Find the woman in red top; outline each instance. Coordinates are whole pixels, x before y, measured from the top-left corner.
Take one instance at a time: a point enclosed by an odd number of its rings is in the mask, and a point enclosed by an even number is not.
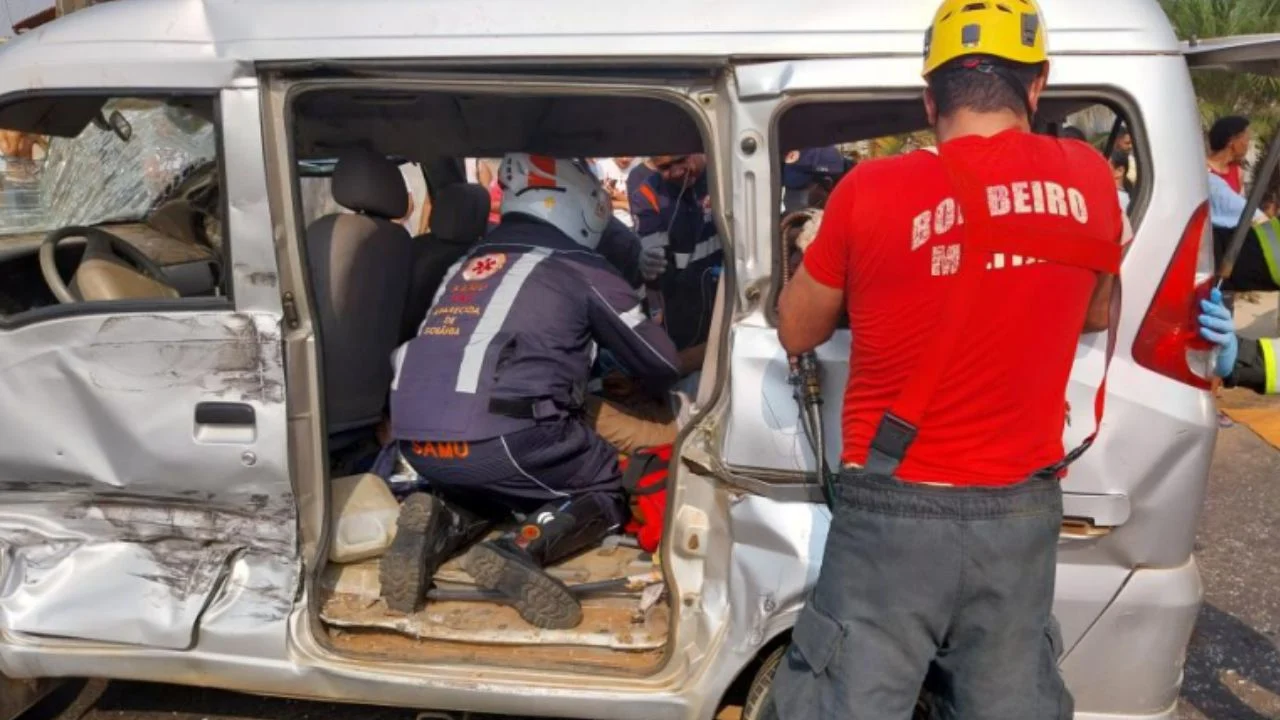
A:
[[[1217,120],[1209,131],[1209,148],[1208,167],[1209,171],[1223,178],[1235,192],[1243,194],[1241,163],[1246,157],[1252,142],[1249,119],[1239,116],[1228,116]]]

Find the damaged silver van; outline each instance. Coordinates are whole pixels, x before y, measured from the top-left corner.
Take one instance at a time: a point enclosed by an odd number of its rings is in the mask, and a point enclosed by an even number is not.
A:
[[[792,149],[862,142],[924,130],[918,51],[934,2],[738,0],[729,11],[698,13],[673,0],[605,6],[588,0],[348,1],[121,0],[77,12],[0,47],[0,128],[41,138],[42,155],[6,164],[0,201],[0,687],[0,709],[16,714],[53,678],[100,676],[218,687],[263,694],[453,711],[587,718],[710,720],[747,683],[745,718],[769,718],[768,683],[819,566],[829,518],[772,318],[785,267],[779,221],[781,164]],[[523,150],[573,157],[706,153],[714,218],[726,252],[705,364],[674,403],[680,424],[661,548],[647,555],[621,537],[552,570],[568,583],[610,586],[583,601],[584,622],[571,630],[533,629],[507,607],[468,595],[468,576],[449,564],[435,578],[439,592],[419,613],[391,613],[378,596],[376,559],[334,562],[333,484],[380,420],[390,377],[388,338],[407,312],[391,292],[341,297],[346,324],[321,327],[339,292],[379,283],[402,258],[366,244],[343,256],[317,257],[311,233],[316,180],[344,150],[359,147],[416,166],[431,189],[431,234],[416,241],[472,244],[485,224],[452,187],[467,184],[463,160]],[[1202,355],[1190,344],[1192,293],[1212,272],[1201,136],[1186,58],[1155,1],[1043,0],[1054,67],[1038,130],[1080,127],[1110,143],[1127,127],[1134,142],[1129,214],[1136,233],[1123,264],[1124,302],[1103,425],[1096,444],[1068,476],[1055,612],[1062,629],[1061,665],[1081,718],[1172,718],[1202,587],[1191,549],[1217,430]],[[1102,373],[1105,337],[1083,336],[1071,384],[1066,442],[1073,445],[1093,430],[1089,401]],[[850,342],[845,330],[818,351],[826,398],[840,398]],[[824,406],[828,460],[838,457],[839,402]],[[1230,48],[1208,59],[1230,65]]]

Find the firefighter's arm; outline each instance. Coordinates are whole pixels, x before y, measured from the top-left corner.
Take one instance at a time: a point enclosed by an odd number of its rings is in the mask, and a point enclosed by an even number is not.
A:
[[[1108,329],[1110,325],[1111,305],[1112,295],[1114,290],[1115,276],[1108,274],[1098,274],[1094,290],[1090,300],[1082,333],[1090,333],[1103,331]]]
[[[653,381],[655,385],[668,386],[679,378],[677,353],[674,345],[665,331],[646,317],[640,300],[632,289],[620,278],[606,271],[593,269],[588,272],[587,296],[589,319],[592,334],[601,345],[611,351],[626,368],[636,376]]]
[[[1090,300],[1082,333],[1090,333],[1106,330],[1111,326],[1112,312],[1112,305],[1115,288],[1116,277],[1112,275],[1099,273],[1097,278],[1094,290]],[[1128,247],[1133,238],[1133,229],[1126,213],[1120,213],[1122,227],[1120,241],[1123,253]]]
[[[810,351],[830,338],[837,326],[844,306],[844,291],[820,283],[814,279],[803,265],[785,287],[779,300],[778,311],[779,316],[778,335],[783,348],[791,355],[798,355]]]

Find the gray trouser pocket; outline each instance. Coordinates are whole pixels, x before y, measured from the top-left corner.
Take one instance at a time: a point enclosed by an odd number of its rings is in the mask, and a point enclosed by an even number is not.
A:
[[[805,720],[837,716],[844,704],[844,699],[847,692],[843,675],[832,666],[843,646],[845,631],[841,624],[819,609],[810,601],[801,612],[793,629],[791,644],[774,680],[773,689],[774,703],[780,720]]]

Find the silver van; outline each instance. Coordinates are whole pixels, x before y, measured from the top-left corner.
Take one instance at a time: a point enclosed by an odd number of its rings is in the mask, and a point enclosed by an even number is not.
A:
[[[122,0],[89,8],[25,34],[0,48],[0,127],[48,140],[31,176],[1,179],[28,199],[0,207],[0,711],[19,712],[55,678],[94,676],[208,686],[262,694],[441,710],[629,720],[710,720],[738,687],[751,684],[744,718],[770,718],[768,683],[820,564],[828,521],[772,315],[783,272],[778,210],[782,161],[791,150],[840,143],[868,146],[927,127],[921,106],[920,45],[935,2],[737,0],[733,3],[453,0]],[[705,365],[676,401],[681,424],[661,550],[648,556],[620,539],[554,570],[571,583],[642,578],[584,602],[585,621],[572,631],[529,628],[508,607],[465,598],[466,576],[447,565],[436,579],[442,593],[419,614],[394,615],[378,599],[376,562],[330,563],[332,483],[381,412],[390,349],[380,344],[403,319],[404,292],[383,284],[403,259],[366,242],[320,257],[311,230],[316,182],[345,150],[359,146],[417,166],[432,190],[431,233],[417,242],[473,241],[485,231],[447,203],[468,159],[520,149],[579,157],[707,153],[715,220],[726,250]],[[1182,47],[1155,0],[1043,0],[1053,67],[1038,131],[1075,126],[1109,144],[1127,127],[1134,143],[1128,210],[1136,235],[1123,264],[1124,301],[1101,435],[1067,479],[1055,611],[1062,632],[1061,664],[1081,718],[1172,718],[1202,591],[1192,546],[1217,430],[1204,353],[1192,340],[1192,293],[1210,277],[1204,151],[1187,62],[1275,71],[1276,42],[1255,40]],[[1082,337],[1069,393],[1068,446],[1092,432],[1092,392],[1102,376],[1105,334]],[[845,330],[821,349],[828,458],[835,463],[849,339]],[[340,299],[347,323],[320,329]]]

